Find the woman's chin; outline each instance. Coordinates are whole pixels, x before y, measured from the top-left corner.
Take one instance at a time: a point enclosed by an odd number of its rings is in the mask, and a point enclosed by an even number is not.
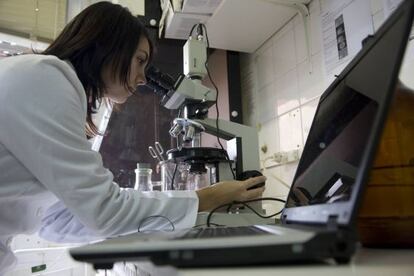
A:
[[[117,104],[122,104],[126,102],[129,97],[126,97],[122,98],[112,99],[112,103],[113,102]]]

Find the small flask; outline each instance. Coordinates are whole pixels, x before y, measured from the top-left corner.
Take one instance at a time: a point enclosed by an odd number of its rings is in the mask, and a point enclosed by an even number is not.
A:
[[[139,191],[152,191],[152,169],[150,168],[150,164],[146,163],[137,163],[137,168],[135,171],[136,177],[135,186],[134,188]]]

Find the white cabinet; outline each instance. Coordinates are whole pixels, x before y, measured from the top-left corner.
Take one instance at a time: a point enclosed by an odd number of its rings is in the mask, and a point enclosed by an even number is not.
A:
[[[307,12],[306,4],[311,0],[301,0],[301,1],[289,0],[184,0],[183,10],[177,11],[170,8],[166,15],[165,26],[165,38],[183,39],[187,39],[192,26],[197,23],[204,23],[207,27],[210,44],[212,48],[231,50],[250,53],[254,52],[258,48],[270,37],[293,17],[299,12],[306,16]],[[216,6],[212,14],[205,13],[206,7],[206,2],[212,3],[209,8],[215,4]],[[199,5],[200,12],[197,12],[197,5]],[[194,2],[190,6],[188,2]]]

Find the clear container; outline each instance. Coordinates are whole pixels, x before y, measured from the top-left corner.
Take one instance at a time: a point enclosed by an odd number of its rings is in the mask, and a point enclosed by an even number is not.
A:
[[[206,173],[196,173],[190,172],[190,165],[185,163],[179,163],[176,170],[176,163],[172,161],[164,161],[160,163],[161,167],[161,181],[163,186],[163,190],[197,190],[208,186],[216,182],[216,169],[214,165],[206,164]],[[174,175],[174,181],[171,180]]]
[[[135,186],[134,188],[139,191],[152,191],[152,169],[150,168],[150,164],[146,163],[137,163],[137,168],[135,171],[136,177]]]
[[[189,169],[189,165],[182,163],[176,164],[175,162],[167,160],[160,163],[161,169],[161,180],[164,191],[171,190],[186,190],[187,188],[186,186]],[[174,175],[174,181],[172,180]]]

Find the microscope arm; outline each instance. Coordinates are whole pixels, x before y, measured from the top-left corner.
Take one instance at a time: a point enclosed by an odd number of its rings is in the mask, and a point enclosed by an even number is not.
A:
[[[205,132],[219,137],[229,141],[227,144],[227,149],[230,159],[234,159],[236,155],[239,162],[241,161],[243,171],[250,170],[260,170],[259,145],[257,131],[255,128],[233,122],[219,119],[219,131],[217,134],[216,121],[217,120],[209,118],[199,120],[194,120],[205,126]],[[241,148],[237,148],[237,139],[233,138],[240,138]],[[241,160],[239,159],[241,154]]]
[[[162,101],[163,106],[168,109],[179,109],[188,99],[201,101],[214,102],[216,97],[216,92],[215,90],[203,85],[199,80],[193,80],[184,75],[180,75],[173,87],[164,97]]]

